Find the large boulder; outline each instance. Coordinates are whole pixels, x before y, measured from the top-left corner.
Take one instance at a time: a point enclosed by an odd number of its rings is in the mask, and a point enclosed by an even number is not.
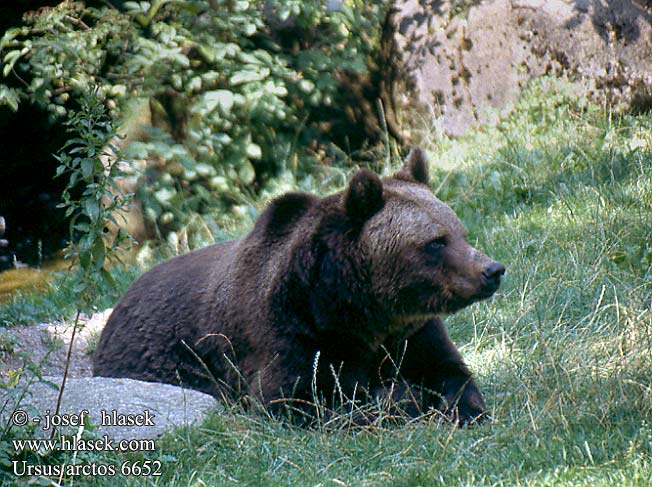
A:
[[[447,134],[460,135],[470,126],[494,121],[503,109],[508,109],[530,79],[546,75],[565,76],[572,81],[577,81],[582,95],[617,108],[645,110],[652,106],[652,8],[649,2],[585,0],[494,0],[459,10],[460,6],[479,2],[456,2],[436,0],[409,0],[397,3],[392,17],[394,52],[398,54],[398,71],[404,75],[397,86],[407,86],[406,90],[394,91],[395,103],[440,117],[443,129]]]
[[[107,435],[113,440],[145,438],[155,438],[167,429],[202,421],[207,414],[218,406],[218,402],[210,395],[176,386],[121,378],[117,379],[90,377],[92,371],[90,354],[96,340],[111,313],[110,309],[90,317],[82,316],[82,325],[77,331],[68,366],[68,374],[60,410],[61,415],[76,415],[87,409],[90,423],[95,426],[97,435]],[[45,416],[54,414],[64,371],[73,328],[70,323],[50,323],[10,328],[9,338],[10,350],[0,351],[0,382],[11,383],[13,377],[20,377],[17,386],[4,391],[3,405],[0,409],[0,427],[5,427],[15,410],[26,411],[31,419],[40,418],[36,436],[48,436],[51,430],[41,430],[46,424]],[[135,417],[145,414],[152,419],[144,425],[120,425],[120,418]],[[69,434],[77,434],[78,427],[68,427],[59,432]],[[102,411],[114,426],[108,424],[102,425]],[[38,369],[45,376],[39,378],[34,376],[33,368]]]
[[[94,377],[92,378],[68,378],[61,403],[60,416],[80,415],[81,411],[87,411],[87,416],[99,436],[106,435],[113,440],[154,438],[171,428],[201,422],[209,412],[217,407],[217,401],[211,396],[200,392],[171,385],[146,382],[123,378],[119,379]],[[30,385],[20,403],[9,402],[9,406],[0,417],[2,426],[6,425],[15,410],[26,411],[31,422],[40,419],[39,429],[47,428],[46,435],[50,433],[45,416],[53,417],[56,406],[61,377],[44,377],[42,381],[35,382]],[[77,434],[78,427],[66,427],[59,431],[66,434]]]

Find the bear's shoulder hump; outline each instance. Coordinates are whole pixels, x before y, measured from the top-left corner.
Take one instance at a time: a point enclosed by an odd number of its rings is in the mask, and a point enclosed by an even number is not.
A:
[[[307,193],[291,192],[283,195],[273,200],[262,213],[256,224],[255,230],[260,232],[268,238],[272,238],[281,236],[287,233],[300,218],[305,215],[308,211],[320,198]]]

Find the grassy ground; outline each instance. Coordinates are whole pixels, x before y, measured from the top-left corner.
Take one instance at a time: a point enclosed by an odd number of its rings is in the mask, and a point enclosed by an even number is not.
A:
[[[652,476],[652,118],[650,114],[614,118],[598,108],[580,103],[558,83],[543,81],[535,84],[511,117],[495,128],[476,131],[457,141],[436,136],[436,130],[427,127],[434,174],[433,188],[454,208],[468,228],[471,242],[508,266],[507,278],[497,296],[446,319],[450,332],[478,377],[493,418],[491,423],[459,431],[445,423],[429,420],[357,430],[345,425],[301,429],[276,420],[232,410],[217,411],[199,428],[180,430],[162,439],[156,453],[147,457],[87,456],[87,461],[118,464],[126,458],[159,460],[164,464],[162,477],[77,478],[73,485],[100,485],[421,486],[651,486]],[[0,316],[20,315],[21,300],[0,310]],[[38,307],[38,298],[32,298],[31,305]]]

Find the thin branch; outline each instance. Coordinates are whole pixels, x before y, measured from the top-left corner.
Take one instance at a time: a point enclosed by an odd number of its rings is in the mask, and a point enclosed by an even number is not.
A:
[[[62,399],[69,371],[69,366],[71,361],[72,351],[77,329],[78,328],[81,311],[78,307],[67,353],[64,372],[60,389],[58,394],[56,407],[54,417],[59,415]],[[53,439],[57,428],[53,425],[51,432],[50,438]]]
[[[91,31],[90,27],[86,24],[80,19],[78,19],[69,15],[65,15],[64,18],[73,24],[81,28],[86,31]]]

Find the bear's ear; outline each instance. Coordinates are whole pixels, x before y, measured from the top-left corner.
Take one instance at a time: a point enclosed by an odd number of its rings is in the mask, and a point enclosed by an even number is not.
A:
[[[365,221],[372,216],[382,208],[384,204],[382,183],[379,177],[370,171],[363,169],[355,174],[351,179],[347,188],[343,196],[343,205],[348,216],[357,222]]]
[[[415,148],[410,153],[402,169],[399,170],[394,176],[394,178],[410,182],[420,183],[425,185],[429,185],[429,173],[427,157],[424,150],[420,148]]]

